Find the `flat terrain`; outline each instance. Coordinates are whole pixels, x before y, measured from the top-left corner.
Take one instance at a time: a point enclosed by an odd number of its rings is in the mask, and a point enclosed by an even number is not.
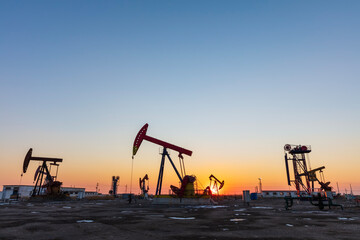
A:
[[[345,207],[343,211],[339,208],[320,211],[314,206],[307,202],[295,203],[292,210],[284,210],[284,199],[272,200],[260,200],[252,201],[250,206],[244,206],[241,200],[224,200],[217,205],[175,206],[153,205],[144,200],[129,204],[124,200],[117,199],[113,200],[49,202],[34,202],[0,203],[0,239],[153,239],[247,239],[251,238],[266,239],[360,239],[360,208],[345,202]]]

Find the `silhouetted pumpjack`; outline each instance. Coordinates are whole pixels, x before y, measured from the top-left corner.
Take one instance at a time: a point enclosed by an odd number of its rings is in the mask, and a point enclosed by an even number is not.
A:
[[[26,173],[30,161],[43,161],[42,165],[38,167],[35,173],[34,178],[34,182],[36,179],[36,183],[32,192],[32,196],[43,195],[41,190],[46,187],[46,195],[51,196],[56,196],[61,194],[61,188],[62,182],[57,181],[57,177],[58,167],[59,166],[58,162],[62,162],[63,160],[59,158],[32,157],[32,148],[30,148],[25,157],[23,164],[23,173]],[[50,162],[50,166],[57,166],[56,176],[51,176],[50,172],[47,165],[47,162]]]
[[[185,170],[185,166],[183,160],[183,154],[190,156],[192,155],[192,151],[185,149],[169,143],[160,140],[146,135],[147,130],[148,128],[148,124],[145,124],[140,130],[137,135],[134,141],[133,148],[133,157],[135,156],[143,140],[146,140],[151,142],[162,146],[163,148],[162,156],[158,180],[157,182],[156,195],[161,195],[162,182],[163,178],[165,159],[166,156],[168,158],[178,177],[180,182],[183,183],[184,180],[186,176],[187,182],[191,183],[190,179],[192,179],[192,176],[190,176],[186,175]],[[178,156],[180,161],[181,172],[184,173],[185,177],[183,178],[181,176],[174,164],[167,150],[167,149],[171,149],[178,152]]]

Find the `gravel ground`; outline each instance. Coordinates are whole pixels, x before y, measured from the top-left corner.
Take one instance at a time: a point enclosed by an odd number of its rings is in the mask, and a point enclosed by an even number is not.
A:
[[[0,203],[0,239],[250,239],[254,238],[265,239],[360,239],[360,208],[345,202],[344,211],[339,208],[320,210],[306,202],[295,202],[292,210],[284,210],[284,199],[260,200],[252,201],[250,206],[244,206],[241,200],[222,200],[218,205],[178,206],[154,205],[144,200],[138,200],[137,203],[129,204],[124,200],[117,199],[113,200],[48,202],[36,202]]]

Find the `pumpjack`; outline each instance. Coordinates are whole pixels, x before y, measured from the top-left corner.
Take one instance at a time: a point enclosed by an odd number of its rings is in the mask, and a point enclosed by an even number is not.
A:
[[[58,167],[59,165],[58,163],[64,160],[59,158],[54,158],[36,157],[32,156],[32,148],[30,148],[27,153],[24,160],[23,165],[23,173],[26,173],[30,161],[41,161],[42,163],[37,169],[34,176],[34,182],[36,182],[31,194],[32,197],[40,196],[45,197],[56,198],[60,198],[67,197],[61,191],[62,182],[58,181],[57,180]],[[56,166],[56,175],[52,176],[50,172],[52,166]],[[50,169],[49,171],[48,163],[49,163]]]
[[[215,195],[219,195],[219,190],[223,188],[224,184],[224,181],[221,181],[212,174],[211,174],[209,178],[210,180],[210,185],[204,190],[204,194],[212,196]]]
[[[164,168],[166,158],[168,159],[172,166],[181,184],[180,188],[172,185],[171,188],[174,193],[180,198],[185,197],[190,197],[195,195],[194,187],[194,183],[196,179],[196,177],[192,175],[186,175],[185,168],[184,159],[183,155],[192,156],[192,151],[186,149],[146,135],[148,127],[147,122],[140,130],[137,135],[134,141],[133,148],[133,159],[139,149],[141,144],[144,139],[155,144],[159,145],[163,147],[159,173],[155,195],[159,196],[161,194],[163,178]],[[179,161],[180,163],[181,175],[176,167],[169,154],[168,149],[174,150],[174,151],[178,152]]]
[[[324,209],[324,206],[332,207],[330,206],[338,206],[343,207],[341,205],[335,204],[332,201],[333,197],[332,192],[332,187],[329,186],[331,182],[325,182],[325,180],[323,172],[324,166],[310,170],[308,168],[307,163],[308,159],[307,154],[311,152],[311,146],[307,145],[293,145],[287,144],[284,146],[285,156],[285,164],[286,168],[287,178],[288,185],[294,184],[296,188],[297,193],[297,197],[285,196],[286,205],[285,208],[288,209],[292,207],[294,199],[298,199],[302,201],[310,201],[311,204],[319,207],[320,210]],[[293,172],[293,178],[291,178],[289,167],[289,162],[292,162]],[[315,185],[316,181],[320,186],[316,190]],[[317,176],[318,172],[320,176],[320,180]]]
[[[139,184],[141,191],[141,192],[145,199],[148,199],[149,184],[148,183],[146,187],[146,182],[147,180],[147,184],[149,179],[147,173],[143,178],[139,178]]]

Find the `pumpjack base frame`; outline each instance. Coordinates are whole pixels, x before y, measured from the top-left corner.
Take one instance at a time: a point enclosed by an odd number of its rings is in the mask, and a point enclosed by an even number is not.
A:
[[[296,200],[305,201],[309,201],[312,205],[316,206],[321,210],[322,210],[326,207],[327,205],[330,210],[332,206],[335,207],[340,207],[343,211],[343,207],[341,204],[337,204],[333,203],[332,199],[331,199],[328,197],[309,196],[303,197],[293,197],[287,196],[284,198],[285,202],[285,209],[287,210],[291,210],[291,208],[293,205],[293,201]]]

